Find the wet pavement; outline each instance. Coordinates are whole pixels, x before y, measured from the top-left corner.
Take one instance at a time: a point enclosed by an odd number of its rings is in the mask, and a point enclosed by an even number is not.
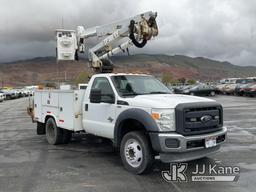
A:
[[[38,192],[59,191],[75,192],[82,191],[145,191],[143,192],[152,191],[205,191],[210,192],[217,191],[248,192],[255,191],[256,185],[255,181],[256,171],[256,98],[237,97],[229,96],[218,96],[214,98],[224,106],[224,123],[228,130],[228,140],[217,154],[211,156],[197,161],[188,162],[188,172],[194,169],[196,164],[215,164],[240,167],[240,176],[237,182],[168,182],[164,181],[161,175],[161,170],[169,170],[169,165],[156,162],[153,167],[153,171],[149,174],[140,176],[134,175],[126,171],[123,167],[118,153],[113,148],[110,143],[92,136],[82,135],[76,135],[70,144],[55,146],[48,145],[44,136],[37,136],[35,129],[36,125],[32,123],[26,112],[27,98],[7,101],[0,103],[0,192],[29,192],[34,191]]]

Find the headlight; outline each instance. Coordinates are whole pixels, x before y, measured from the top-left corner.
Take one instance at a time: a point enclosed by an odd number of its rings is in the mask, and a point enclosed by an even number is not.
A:
[[[158,126],[160,131],[175,131],[175,110],[173,109],[152,109],[151,117],[152,115],[152,117],[156,122]]]

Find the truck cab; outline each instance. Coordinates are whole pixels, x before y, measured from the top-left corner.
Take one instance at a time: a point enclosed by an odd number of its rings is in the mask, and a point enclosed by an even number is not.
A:
[[[72,132],[83,131],[87,133],[110,139],[115,147],[120,148],[120,155],[125,168],[130,171],[136,174],[140,174],[149,170],[154,159],[159,159],[164,162],[182,162],[202,158],[219,150],[220,146],[226,139],[226,134],[227,130],[223,125],[223,111],[222,106],[213,100],[205,98],[192,96],[172,94],[170,90],[158,80],[149,75],[141,74],[110,73],[108,74],[99,74],[93,75],[89,82],[86,90],[66,91],[35,91],[35,115],[34,119],[38,124],[38,134],[46,134],[48,142],[52,144],[59,144],[70,141]]]

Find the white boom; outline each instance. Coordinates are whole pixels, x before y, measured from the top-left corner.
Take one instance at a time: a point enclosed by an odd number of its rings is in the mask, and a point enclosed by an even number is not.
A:
[[[90,67],[98,71],[103,72],[112,72],[113,66],[109,58],[113,55],[126,50],[133,45],[137,47],[141,48],[145,46],[148,40],[158,35],[158,29],[156,21],[157,13],[149,11],[124,20],[101,26],[98,26],[86,29],[82,26],[78,26],[76,31],[74,30],[56,29],[57,43],[57,60],[78,60],[78,52],[84,53],[85,47],[86,39],[92,37],[105,37],[102,41],[93,47],[89,49],[88,56],[90,62]],[[122,40],[122,43],[116,43]],[[119,44],[115,47],[114,44]]]

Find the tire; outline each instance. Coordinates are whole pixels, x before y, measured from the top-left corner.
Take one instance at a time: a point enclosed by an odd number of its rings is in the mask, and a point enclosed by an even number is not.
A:
[[[215,91],[211,91],[210,94],[210,96],[215,96],[216,95]]]
[[[37,135],[45,135],[46,133],[45,124],[38,122],[37,123]]]
[[[62,144],[68,144],[70,141],[72,137],[72,132],[68,130],[64,129],[62,130],[63,132]]]
[[[151,168],[153,162],[153,158],[152,151],[149,141],[143,132],[137,131],[131,131],[133,132],[128,132],[123,138],[121,142],[120,149],[120,155],[124,166],[126,170],[135,174],[140,174],[148,172]]]
[[[9,95],[7,95],[6,98],[6,100],[11,100],[11,96]]]
[[[49,144],[56,145],[61,144],[63,140],[63,130],[61,128],[57,127],[55,120],[53,118],[49,118],[46,123],[46,137]]]

